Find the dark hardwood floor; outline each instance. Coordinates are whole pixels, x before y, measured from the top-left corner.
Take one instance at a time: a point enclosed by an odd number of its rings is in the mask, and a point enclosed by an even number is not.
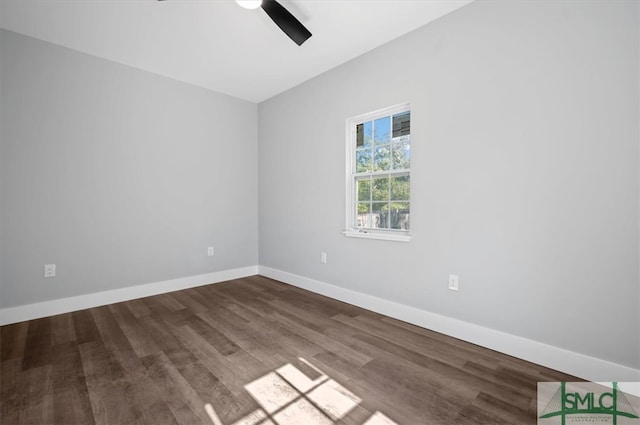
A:
[[[0,424],[251,424],[306,425],[325,424],[366,425],[391,424],[536,424],[536,386],[538,381],[577,381],[577,378],[259,276],[255,276],[1,327]]]

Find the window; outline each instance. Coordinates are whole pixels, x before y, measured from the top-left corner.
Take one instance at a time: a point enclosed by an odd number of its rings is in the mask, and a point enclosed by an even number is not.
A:
[[[410,109],[407,103],[355,117],[347,121],[347,216],[346,236],[404,241],[410,240],[409,230],[410,220]]]

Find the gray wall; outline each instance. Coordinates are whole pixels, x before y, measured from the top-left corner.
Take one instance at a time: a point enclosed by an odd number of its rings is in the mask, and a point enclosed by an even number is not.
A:
[[[635,368],[640,368],[638,241],[639,228],[638,2],[527,2],[479,1],[259,105],[259,243],[260,265],[282,270]],[[412,108],[412,242],[406,243],[356,239],[343,237],[345,194],[345,118],[409,100]],[[460,292],[447,291],[447,274],[460,274]],[[320,251],[328,252],[328,265],[320,264]]]
[[[257,265],[257,105],[12,33],[0,30],[0,87],[2,91],[0,116],[3,122],[0,135],[0,206],[0,281],[1,286],[0,308],[230,269]],[[43,279],[43,264],[57,263],[57,278]],[[207,258],[205,249],[213,244],[217,255]]]

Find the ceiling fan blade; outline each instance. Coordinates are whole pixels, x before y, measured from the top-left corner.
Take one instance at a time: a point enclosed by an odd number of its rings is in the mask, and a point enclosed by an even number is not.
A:
[[[306,27],[279,3],[275,0],[263,0],[261,7],[283,32],[288,36],[299,46],[303,44],[312,34]]]

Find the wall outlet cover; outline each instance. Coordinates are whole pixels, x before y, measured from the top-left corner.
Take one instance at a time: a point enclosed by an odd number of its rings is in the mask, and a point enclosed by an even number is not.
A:
[[[449,275],[448,280],[448,289],[456,291],[460,290],[459,289],[459,277],[456,275]]]
[[[44,276],[45,278],[50,277],[55,277],[56,273],[56,265],[54,264],[48,264],[44,266]]]

